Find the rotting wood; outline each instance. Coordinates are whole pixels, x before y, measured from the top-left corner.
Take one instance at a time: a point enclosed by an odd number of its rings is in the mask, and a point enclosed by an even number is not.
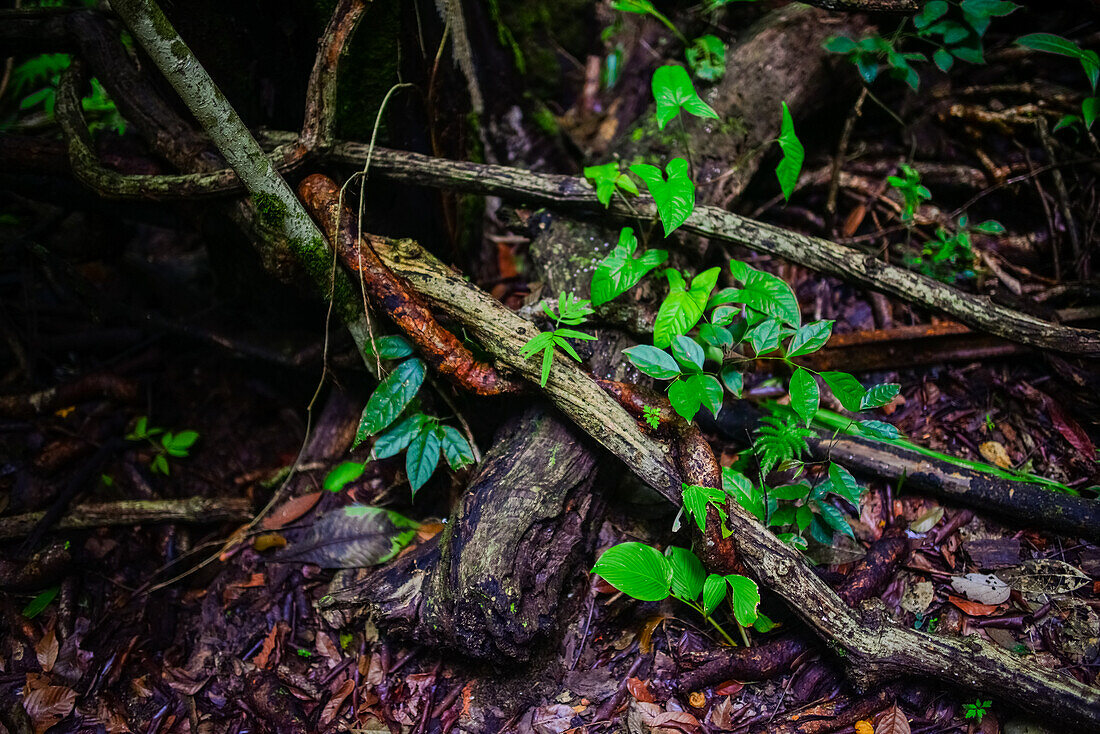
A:
[[[181,500],[133,500],[75,505],[53,526],[52,531],[81,530],[101,527],[139,525],[158,523],[216,524],[223,522],[242,522],[252,518],[252,503],[246,498],[215,498],[194,497]],[[46,512],[33,512],[20,515],[0,518],[0,539],[5,540],[28,536]]]

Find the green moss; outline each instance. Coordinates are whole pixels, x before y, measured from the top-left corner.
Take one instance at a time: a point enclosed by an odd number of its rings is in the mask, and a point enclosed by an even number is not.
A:
[[[390,88],[398,82],[399,40],[402,36],[401,21],[401,2],[381,2],[368,5],[357,28],[346,49],[346,55],[341,61],[337,89],[336,133],[338,137],[364,141],[369,140],[381,102]],[[407,90],[395,94],[390,103],[390,107],[402,101],[401,94],[409,94]],[[380,140],[386,140],[386,125],[384,115],[380,128]]]
[[[170,45],[170,49],[173,55],[179,60],[184,60],[189,56],[189,51],[186,45],[182,41],[178,39],[172,41]]]
[[[253,196],[253,198],[259,215],[264,224],[273,228],[279,228],[283,223],[287,215],[287,208],[283,202],[273,195],[261,192]]]

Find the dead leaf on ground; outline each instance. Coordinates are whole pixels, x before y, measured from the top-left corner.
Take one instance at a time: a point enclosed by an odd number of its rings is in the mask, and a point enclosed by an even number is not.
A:
[[[295,497],[283,503],[272,511],[261,523],[262,528],[269,531],[279,529],[299,519],[316,506],[322,496],[322,492],[318,491]]]
[[[60,647],[56,636],[55,625],[52,621],[43,636],[35,645],[35,649],[38,662],[44,672],[50,672],[56,663]]]
[[[66,717],[72,712],[76,701],[76,692],[69,687],[52,685],[48,676],[28,672],[23,697],[23,708],[34,724],[36,734],[41,734]]]
[[[1063,561],[1052,559],[1033,559],[1016,566],[998,571],[996,575],[1013,588],[1025,594],[1065,595],[1091,583],[1091,578],[1077,568]]]
[[[933,529],[940,521],[944,516],[944,507],[934,507],[925,512],[910,524],[909,529],[915,533],[925,533]]]
[[[999,605],[988,605],[975,602],[953,595],[948,595],[948,601],[970,616],[988,616],[993,614],[999,609]]]
[[[335,719],[348,696],[351,694],[355,686],[354,680],[348,677],[334,693],[326,705],[322,713],[321,720],[321,724],[327,724],[331,722]]]
[[[1011,587],[997,576],[990,574],[969,573],[964,576],[956,576],[951,578],[951,583],[954,590],[968,599],[980,604],[996,606],[1007,600],[1011,593]]]
[[[979,445],[979,451],[983,457],[989,462],[1003,469],[1012,469],[1012,462],[1004,445],[996,441],[988,441]]]
[[[283,635],[289,628],[286,622],[280,621],[274,624],[264,640],[260,650],[254,657],[252,661],[258,669],[266,669],[278,662],[278,656],[277,652]]]
[[[649,689],[645,682],[635,677],[627,678],[626,687],[628,691],[635,700],[646,703],[655,703],[655,699]]]
[[[875,724],[875,734],[911,734],[911,729],[907,718],[903,711],[895,704],[878,715]]]
[[[935,593],[933,583],[925,580],[909,584],[901,600],[900,605],[903,610],[916,614],[923,615],[930,607],[934,599]]]
[[[708,723],[713,727],[722,730],[727,730],[732,729],[734,725],[733,716],[733,705],[731,697],[727,696],[722,698],[711,708],[707,718]]]
[[[575,714],[572,708],[563,704],[551,704],[535,709],[532,718],[532,726],[536,734],[561,734],[572,728],[572,720]]]

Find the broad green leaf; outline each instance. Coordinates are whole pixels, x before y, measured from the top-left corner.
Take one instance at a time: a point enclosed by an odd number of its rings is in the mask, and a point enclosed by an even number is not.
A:
[[[672,383],[668,389],[668,397],[672,406],[681,417],[688,421],[692,421],[701,407],[705,406],[715,416],[720,412],[722,400],[722,386],[717,379],[710,375],[704,374],[694,374],[680,379]]]
[[[891,424],[877,420],[864,420],[859,422],[862,431],[867,434],[875,438],[893,440],[900,437],[900,433],[898,429]]]
[[[820,372],[820,375],[829,387],[833,394],[845,409],[856,413],[862,409],[862,399],[868,393],[855,377],[847,373],[835,371]]]
[[[711,616],[725,598],[727,590],[727,582],[725,578],[718,574],[710,574],[705,579],[702,593],[703,609],[706,616]]]
[[[741,311],[740,307],[735,307],[725,305],[714,308],[711,316],[711,323],[716,326],[721,327],[727,326],[731,324]]]
[[[1082,49],[1077,43],[1056,35],[1044,33],[1037,33],[1024,36],[1017,39],[1016,43],[1035,50],[1067,56],[1078,59],[1082,66],[1094,90],[1100,77],[1100,56],[1094,51]]]
[[[400,363],[389,376],[382,381],[371,396],[363,412],[356,436],[356,445],[372,435],[389,426],[401,413],[418,392],[425,378],[425,365],[419,358],[413,358]]]
[[[954,58],[951,53],[944,49],[937,49],[933,54],[933,60],[937,67],[945,73],[949,71],[953,64]]]
[[[685,56],[688,63],[696,77],[708,81],[717,81],[724,75],[725,67],[726,50],[724,45],[718,37],[709,34],[694,39],[690,47],[685,50]]]
[[[377,438],[372,449],[373,455],[380,460],[394,456],[407,448],[412,439],[418,434],[428,417],[422,413],[414,413],[400,421]]]
[[[663,130],[665,126],[683,110],[698,117],[718,119],[719,115],[699,97],[686,70],[682,66],[669,64],[658,68],[654,73],[652,80],[652,88],[656,103],[656,115],[659,129]]]
[[[720,377],[723,384],[735,397],[740,398],[743,387],[743,376],[741,372],[737,370],[735,366],[728,365],[723,367],[720,373]]]
[[[378,351],[378,358],[386,360],[399,359],[413,354],[413,350],[410,344],[403,337],[394,335],[380,337],[374,341]],[[374,352],[369,343],[367,343],[366,352],[368,356],[373,356]]]
[[[746,339],[752,346],[757,355],[762,355],[777,349],[779,345],[780,329],[778,321],[774,319],[767,319],[751,329],[746,335]]]
[[[753,628],[762,634],[766,634],[776,627],[778,624],[757,610],[757,619],[753,624]],[[806,545],[804,540],[798,536],[794,536],[792,544],[797,548],[804,550]]]
[[[677,334],[672,341],[672,354],[681,367],[689,371],[697,372],[702,370],[705,357],[702,347],[691,337]]]
[[[671,589],[672,595],[682,600],[693,602],[697,601],[702,591],[704,580],[706,573],[700,560],[690,549],[676,546],[670,546],[665,550],[665,555],[672,570]]]
[[[923,29],[946,14],[949,8],[948,3],[943,0],[931,0],[931,2],[927,2],[919,13],[913,17],[914,27],[919,30]]]
[[[683,484],[682,489],[683,506],[689,517],[693,518],[701,532],[705,531],[706,515],[706,508],[708,504],[714,504],[723,523],[727,517],[724,505],[728,495],[721,489]]]
[[[795,484],[775,486],[768,491],[769,498],[790,501],[803,499],[810,494],[810,486],[804,482],[800,482]]]
[[[440,457],[441,443],[440,438],[432,428],[425,428],[410,442],[406,455],[406,470],[412,491],[414,495],[428,480],[434,472]]]
[[[848,522],[842,513],[830,504],[826,502],[817,502],[816,506],[819,512],[819,516],[828,526],[837,531],[854,539],[854,534]]]
[[[1094,96],[1086,98],[1082,101],[1082,109],[1083,119],[1086,129],[1090,129],[1099,115],[1100,117],[1100,98]]]
[[[787,357],[794,357],[809,354],[821,348],[830,338],[834,320],[823,320],[810,323],[802,326],[788,344],[786,353]]]
[[[628,227],[621,230],[619,242],[609,255],[598,264],[592,278],[591,287],[592,304],[598,306],[607,302],[627,291],[639,282],[646,274],[666,261],[669,254],[663,250],[649,250],[640,258],[633,257],[637,247],[637,241],[632,229]]]
[[[861,399],[860,404],[860,410],[863,410],[880,407],[888,404],[897,396],[900,390],[900,385],[895,383],[887,383],[872,386]]]
[[[311,563],[326,568],[360,568],[384,563],[394,557],[414,539],[420,524],[395,512],[383,508],[363,505],[350,505],[326,513],[311,524],[309,532],[275,557],[281,562]]]
[[[631,597],[644,601],[661,601],[669,596],[672,579],[672,569],[667,559],[656,549],[638,542],[627,542],[608,548],[599,558],[592,570],[615,588]]]
[[[21,615],[28,619],[32,619],[44,611],[57,596],[60,590],[60,586],[53,586],[41,592],[32,599],[23,609]]]
[[[783,527],[787,525],[793,524],[796,510],[795,506],[789,505],[785,505],[778,508],[770,514],[767,524],[768,527]]]
[[[762,522],[764,521],[766,516],[763,493],[743,474],[727,467],[722,468],[723,488],[727,495],[733,498],[736,502]]]
[[[827,472],[832,486],[832,491],[849,502],[849,503],[858,508],[860,504],[860,497],[862,493],[862,489],[855,479],[847,469],[831,461]]]
[[[733,340],[732,336],[728,330],[719,326],[713,324],[703,323],[699,329],[699,337],[709,345],[719,348],[733,345]]]
[[[785,198],[788,202],[797,183],[805,156],[805,151],[795,132],[792,118],[786,102],[782,102],[782,113],[781,128],[778,143],[784,155],[776,169],[776,174]]]
[[[795,521],[800,533],[804,533],[811,523],[813,519],[813,512],[809,505],[805,504],[800,506],[796,512]]]
[[[645,182],[656,205],[664,230],[664,236],[667,237],[687,220],[695,208],[695,188],[689,174],[688,162],[682,158],[673,158],[666,166],[664,176],[656,166],[642,163],[633,165],[629,168]]]
[[[165,445],[167,449],[185,452],[193,445],[199,436],[199,433],[193,430],[185,430],[173,435],[169,434],[171,438]]]
[[[1019,6],[1006,0],[962,0],[960,6],[967,21],[978,36],[982,36],[988,28],[991,18],[1005,16],[1016,10]]]
[[[642,372],[657,379],[673,379],[681,374],[680,369],[673,357],[663,350],[647,345],[640,345],[627,349],[623,352],[634,366]]]
[[[758,613],[757,611],[760,601],[759,589],[754,581],[744,576],[736,574],[729,574],[725,576],[731,592],[730,600],[736,620],[743,626],[750,626],[756,621]]]
[[[682,276],[672,268],[666,269],[665,273],[669,283],[669,292],[660,307],[654,323],[654,345],[661,348],[670,346],[674,336],[688,333],[693,328],[702,316],[710,293],[717,281],[721,268],[715,267],[696,275],[688,288]]]
[[[595,187],[598,199],[605,207],[609,206],[611,198],[621,179],[630,181],[630,186],[634,186],[633,182],[621,173],[617,162],[611,162],[598,166],[588,166],[583,169],[583,176]],[[636,186],[633,192],[637,193]]]
[[[366,463],[348,461],[340,464],[331,470],[326,476],[323,483],[323,488],[331,492],[339,492],[348,484],[358,479],[365,472]]]
[[[473,464],[475,460],[473,452],[468,442],[458,429],[451,426],[443,426],[436,429],[440,440],[443,453],[450,467],[456,471],[466,466]]]
[[[790,405],[806,424],[810,423],[815,415],[819,405],[820,395],[818,386],[812,374],[803,368],[798,368],[792,376],[789,387]]]
[[[718,379],[709,374],[694,375],[688,379],[694,383],[694,387],[700,392],[702,405],[716,418],[721,411],[724,397],[722,386]]]
[[[795,328],[800,327],[801,319],[797,298],[788,284],[779,277],[767,272],[754,269],[742,262],[731,259],[730,268],[734,278],[743,284],[741,288],[729,288],[718,291],[708,304],[708,308],[727,303],[740,303],[767,315],[775,317]]]

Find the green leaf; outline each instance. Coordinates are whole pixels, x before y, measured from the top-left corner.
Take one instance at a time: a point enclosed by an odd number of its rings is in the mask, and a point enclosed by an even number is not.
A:
[[[458,429],[451,426],[442,426],[436,429],[440,440],[443,453],[450,467],[456,471],[475,462],[473,452],[468,442]]]
[[[385,459],[396,455],[407,448],[412,439],[418,434],[428,417],[422,413],[415,413],[404,418],[388,430],[383,433],[376,439],[372,449],[372,454],[378,459]]]
[[[340,464],[331,470],[326,476],[323,483],[324,489],[333,492],[339,492],[348,484],[356,480],[361,477],[365,470],[366,464],[361,462],[354,462],[348,461]]]
[[[668,397],[673,407],[679,415],[688,421],[692,421],[702,406],[706,406],[711,413],[716,416],[721,409],[722,399],[722,386],[717,379],[710,375],[704,374],[696,374],[679,379],[668,387]]]
[[[727,365],[720,370],[720,377],[723,384],[735,397],[740,398],[743,387],[743,376],[741,372],[737,370],[735,366],[731,365]]]
[[[756,621],[758,613],[757,611],[760,601],[759,589],[754,581],[744,576],[736,574],[727,574],[725,578],[730,587],[731,595],[730,600],[736,620],[743,626],[750,626]]]
[[[743,474],[728,467],[723,467],[722,471],[723,487],[725,493],[763,523],[766,516],[763,493]]]
[[[702,592],[703,608],[705,616],[711,616],[725,598],[727,590],[727,582],[725,578],[718,574],[710,574],[705,579]]]
[[[800,505],[796,512],[795,521],[800,533],[804,533],[811,523],[813,519],[813,512],[809,505]]]
[[[693,338],[682,335],[676,335],[672,341],[672,354],[681,367],[689,371],[697,372],[702,370],[705,357],[703,349]]]
[[[829,387],[833,394],[845,409],[856,413],[862,409],[862,401],[867,392],[859,382],[851,374],[835,371],[820,372],[820,375]]]
[[[355,446],[370,436],[382,430],[395,421],[419,391],[425,377],[425,365],[419,358],[413,358],[400,363],[393,372],[382,381],[371,396],[363,412],[356,436]]]
[[[540,382],[540,387],[546,387],[551,370],[553,361],[553,356],[554,352],[552,343],[543,349],[543,357],[541,365]],[[551,339],[553,338],[551,334]]]
[[[166,457],[162,454],[158,454],[153,459],[150,465],[150,468],[153,473],[160,473],[167,477],[170,473],[169,466]]]
[[[413,349],[406,339],[400,336],[394,335],[390,335],[381,337],[375,340],[379,358],[386,360],[400,359],[409,356],[413,354]],[[373,350],[368,342],[366,351],[368,356],[373,355]]]
[[[877,420],[864,420],[859,422],[862,431],[867,434],[875,438],[891,440],[897,439],[901,436],[899,430],[891,424]]]
[[[714,504],[723,523],[725,522],[727,516],[724,506],[727,496],[723,490],[695,485],[682,484],[682,490],[683,506],[686,513],[694,519],[700,531],[704,533],[707,513],[706,508],[708,504]]]
[[[937,49],[933,54],[933,61],[938,68],[945,73],[949,71],[953,64],[954,58],[951,53],[944,49]]]
[[[665,550],[665,555],[672,570],[671,589],[672,595],[684,601],[695,602],[701,594],[706,573],[701,562],[695,554],[689,549],[676,546],[670,546]]]
[[[849,471],[836,463],[830,462],[828,471],[828,475],[832,486],[832,491],[849,502],[849,503],[858,508],[860,504],[860,497],[862,493],[862,489]]]
[[[816,414],[819,404],[820,395],[818,386],[812,374],[803,368],[798,368],[792,376],[789,387],[790,401],[791,406],[806,424],[810,423]]]
[[[30,601],[23,609],[21,615],[28,619],[32,619],[37,616],[47,608],[57,596],[60,590],[60,586],[53,586],[41,592]]]
[[[663,250],[649,250],[640,258],[633,257],[637,247],[637,241],[632,229],[628,227],[621,230],[619,242],[609,255],[598,264],[592,278],[591,287],[592,304],[598,306],[604,304],[625,292],[638,283],[646,274],[666,261],[669,254]]]
[[[631,597],[644,601],[661,601],[669,596],[672,579],[672,569],[667,559],[656,549],[638,542],[627,542],[608,548],[599,558],[592,570],[615,588]]]
[[[975,231],[987,234],[1004,234],[1006,230],[1002,224],[995,220],[988,220],[974,225],[970,228]]]
[[[778,500],[783,500],[790,501],[803,499],[810,494],[810,486],[804,482],[787,485],[781,485],[771,488],[768,493],[770,498]]]
[[[709,345],[720,349],[725,346],[732,346],[734,342],[732,336],[728,330],[710,323],[703,323],[699,329],[699,337]]]
[[[852,38],[845,36],[831,36],[823,44],[823,48],[831,53],[844,54],[848,54],[857,50],[857,44]]]
[[[817,351],[830,339],[834,320],[823,320],[810,323],[800,328],[788,345],[786,353],[788,357],[802,356]]]
[[[726,48],[718,37],[709,34],[694,39],[691,46],[685,50],[685,56],[688,63],[696,77],[708,81],[717,81],[721,79],[725,71]]]
[[[785,200],[789,201],[791,195],[797,183],[805,156],[805,151],[795,132],[792,118],[786,102],[781,102],[782,110],[781,131],[778,139],[778,143],[784,155],[776,169],[776,174],[781,187]]]
[[[633,165],[629,168],[645,182],[656,205],[664,230],[664,236],[667,237],[687,220],[695,208],[695,188],[689,174],[688,162],[682,158],[673,158],[666,166],[664,176],[656,166],[642,163]]]
[[[752,346],[758,356],[768,353],[777,349],[779,345],[780,329],[779,322],[775,319],[769,318],[747,332],[746,339]]]
[[[349,505],[326,513],[312,523],[308,533],[276,556],[277,561],[315,564],[324,568],[360,568],[380,564],[392,559],[415,538],[419,523],[392,511],[383,508],[363,505]]]
[[[649,345],[640,345],[622,351],[634,366],[645,374],[658,379],[673,379],[682,373],[674,358],[665,351]]]
[[[1094,96],[1083,99],[1082,108],[1083,118],[1086,129],[1090,129],[1099,115],[1100,117],[1100,99]]]
[[[842,513],[837,509],[831,505],[825,502],[817,502],[816,506],[819,512],[819,516],[830,527],[837,531],[854,539],[854,534],[848,522]]]
[[[742,303],[759,312],[775,317],[796,328],[800,327],[801,318],[797,298],[788,284],[779,277],[767,272],[754,269],[742,262],[731,259],[730,268],[734,278],[743,284],[741,288],[729,288],[718,291],[708,304],[708,308],[727,303]]]
[[[666,269],[665,274],[668,279],[670,290],[660,307],[654,323],[654,345],[662,348],[670,346],[674,336],[688,333],[693,328],[702,316],[710,293],[717,281],[721,269],[716,267],[696,275],[688,288],[680,274],[672,268]]]
[[[195,442],[199,436],[199,433],[193,430],[187,430],[174,434],[167,434],[171,437],[164,447],[171,451],[183,452],[178,455],[187,456],[187,451]]]
[[[887,383],[872,386],[860,400],[860,410],[865,410],[884,406],[891,402],[898,394],[900,390],[900,385],[895,383]]]
[[[919,30],[923,29],[946,14],[949,7],[947,3],[942,0],[933,0],[930,2],[926,3],[920,12],[916,14],[913,18],[914,27]]]
[[[1077,43],[1056,35],[1043,33],[1037,33],[1024,36],[1017,39],[1016,43],[1035,50],[1067,56],[1078,59],[1082,65],[1093,89],[1096,89],[1097,83],[1100,78],[1100,56],[1094,51],[1082,49]]]
[[[413,495],[425,484],[434,472],[440,458],[441,442],[440,438],[431,427],[426,427],[410,442],[406,455],[406,470]]]
[[[656,103],[656,115],[659,129],[663,130],[666,124],[676,117],[682,110],[698,117],[718,119],[719,115],[699,97],[686,70],[682,66],[669,64],[658,68],[654,73],[652,80],[652,88]]]
[[[605,207],[609,206],[611,198],[614,193],[618,181],[622,174],[616,161],[597,166],[588,166],[583,169],[583,177],[595,187],[598,199]]]

